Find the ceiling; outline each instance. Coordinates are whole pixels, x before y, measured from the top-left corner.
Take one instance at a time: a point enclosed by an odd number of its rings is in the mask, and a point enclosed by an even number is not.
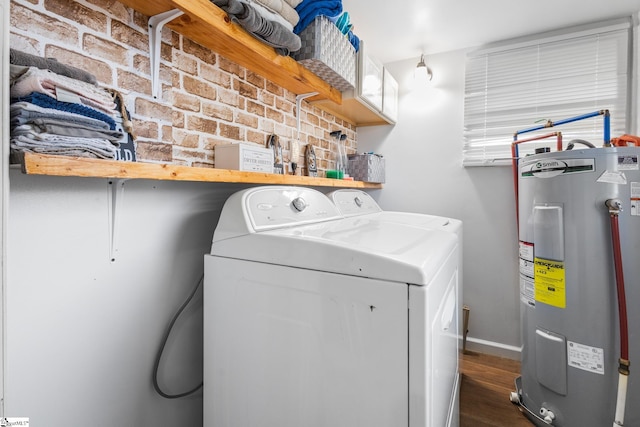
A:
[[[640,0],[433,0],[342,0],[344,10],[349,13],[355,34],[366,43],[367,51],[383,63],[416,58],[422,53],[426,55],[478,46],[488,43],[605,19],[630,15],[640,11]]]

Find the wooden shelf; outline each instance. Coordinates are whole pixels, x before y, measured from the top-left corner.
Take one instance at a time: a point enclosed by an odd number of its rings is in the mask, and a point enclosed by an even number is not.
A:
[[[254,72],[297,95],[317,92],[318,94],[307,99],[316,106],[356,126],[382,125],[391,123],[351,96],[344,100],[342,93],[290,57],[277,54],[273,48],[255,39],[240,26],[230,20],[225,12],[208,0],[120,0],[121,3],[149,17],[172,10],[180,10],[185,14],[165,24],[169,28]]]
[[[152,16],[175,9],[183,10],[184,14],[165,25],[188,38],[218,53],[244,67],[297,94],[317,92],[316,96],[308,99],[313,100],[326,99],[336,104],[342,104],[342,93],[290,57],[278,55],[273,48],[257,40],[236,23],[231,22],[226,13],[208,0],[120,0],[121,3],[147,16]]]
[[[347,98],[343,97],[343,102],[339,105],[326,100],[314,101],[312,104],[323,110],[328,112],[337,117],[359,126],[365,126],[386,125],[390,124],[390,122],[357,99],[353,97]]]
[[[229,183],[294,185],[307,186],[374,189],[382,188],[382,184],[301,176],[283,175],[220,169],[134,162],[116,161],[25,153],[21,158],[21,167],[24,174],[35,175],[88,177],[134,179],[143,179]]]

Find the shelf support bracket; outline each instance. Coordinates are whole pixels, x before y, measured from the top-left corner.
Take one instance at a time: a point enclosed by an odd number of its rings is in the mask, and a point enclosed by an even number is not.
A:
[[[304,99],[317,95],[318,95],[318,92],[313,92],[309,93],[296,95],[296,115],[297,125],[296,123],[297,134],[299,137],[300,129],[300,122],[301,104]]]
[[[173,9],[150,17],[148,21],[149,39],[149,51],[151,67],[152,93],[154,98],[162,98],[161,85],[159,76],[160,70],[161,46],[162,30],[165,24],[184,14],[185,13],[178,9]]]
[[[113,179],[108,181],[109,189],[108,193],[109,207],[109,232],[110,236],[109,245],[109,257],[112,264],[116,259],[116,254],[118,250],[117,245],[117,238],[119,229],[120,211],[122,210],[122,206],[124,195],[124,185],[128,178],[126,179]]]

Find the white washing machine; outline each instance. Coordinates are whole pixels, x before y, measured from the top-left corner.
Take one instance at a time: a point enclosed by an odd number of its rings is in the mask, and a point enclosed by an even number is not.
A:
[[[456,234],[460,240],[462,237],[462,222],[456,219],[445,217],[405,212],[387,211],[382,210],[376,201],[367,193],[361,190],[349,189],[341,189],[330,192],[327,196],[334,202],[341,214],[345,217],[350,217],[368,215],[372,218],[387,222],[393,222],[427,228],[428,229],[438,229],[451,232]]]
[[[361,190],[353,189],[338,189],[327,194],[344,217],[362,217],[367,220],[374,219],[380,221],[404,224],[427,229],[435,229],[453,233],[457,236],[459,249],[458,254],[458,264],[459,268],[458,277],[459,286],[456,290],[456,311],[457,315],[456,324],[456,333],[458,337],[458,350],[463,339],[462,316],[463,301],[462,297],[463,277],[462,271],[463,259],[463,251],[462,247],[463,237],[463,225],[461,220],[446,217],[406,212],[388,211],[383,210],[369,194]],[[458,365],[456,365],[456,379],[452,385],[446,385],[453,387],[449,404],[449,417],[450,421],[447,426],[457,426],[459,419],[459,395],[461,383],[461,378]],[[449,337],[447,333],[445,340]]]
[[[456,293],[458,285],[458,240],[454,233],[359,217],[344,218],[331,200],[316,190],[294,187],[258,187],[236,193],[227,200],[214,235],[211,254],[205,256],[204,319],[204,427],[377,427],[442,427],[451,423],[448,404],[457,373]]]

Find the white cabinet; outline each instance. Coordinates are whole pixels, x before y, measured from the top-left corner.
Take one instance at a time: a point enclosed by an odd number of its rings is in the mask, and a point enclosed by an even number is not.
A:
[[[360,49],[358,53],[357,86],[357,97],[367,104],[377,112],[381,112],[383,107],[383,87],[384,69],[382,64],[375,58],[367,54],[364,46],[364,42],[361,42]]]
[[[342,93],[342,104],[340,105],[326,101],[314,101],[313,103],[323,109],[357,126],[365,126],[395,124],[397,120],[398,104],[398,84],[394,78],[377,59],[367,54],[365,43],[361,40],[357,63],[357,81],[355,89]]]
[[[393,123],[397,123],[398,111],[398,83],[388,70],[385,67],[383,75],[383,88],[382,115]]]
[[[395,124],[397,120],[398,106],[398,83],[388,70],[374,57],[368,54],[364,42],[361,42],[358,54],[357,98],[376,113],[380,115],[385,121],[391,124]]]

